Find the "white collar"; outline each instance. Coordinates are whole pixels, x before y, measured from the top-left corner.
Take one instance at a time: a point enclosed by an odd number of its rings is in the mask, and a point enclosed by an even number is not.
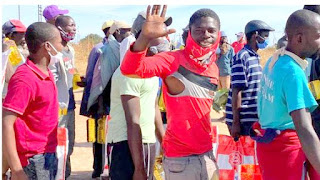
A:
[[[296,63],[300,65],[300,67],[304,70],[306,69],[308,65],[308,61],[304,59],[301,58],[295,54],[284,49],[287,47],[284,47],[280,49],[275,52],[272,57],[271,61],[269,65],[269,70],[271,70],[279,58],[279,56],[287,55],[291,57]]]

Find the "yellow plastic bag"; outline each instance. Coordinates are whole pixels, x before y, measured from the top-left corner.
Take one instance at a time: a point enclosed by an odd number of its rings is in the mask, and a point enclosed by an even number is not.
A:
[[[97,138],[97,143],[104,144],[105,144],[106,132],[106,118],[104,115],[102,118],[98,119]]]
[[[320,100],[320,80],[317,80],[309,82],[308,86],[316,100]]]
[[[87,121],[87,140],[88,142],[92,142],[92,143],[96,142],[96,130],[95,123],[95,119],[91,118],[90,117]]]
[[[79,73],[77,72],[76,72],[73,77],[73,90],[75,90],[79,88],[80,88],[77,84],[77,82],[81,82],[81,78]]]
[[[21,63],[22,59],[22,57],[16,45],[10,45],[9,49],[11,50],[11,51],[8,57],[9,60],[12,65],[15,66]],[[6,38],[3,40],[8,41],[9,41],[9,38]]]

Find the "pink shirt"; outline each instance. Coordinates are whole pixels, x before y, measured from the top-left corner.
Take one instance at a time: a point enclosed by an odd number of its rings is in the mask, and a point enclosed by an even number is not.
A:
[[[48,69],[49,76],[45,75],[33,62],[28,59],[26,63],[20,66],[10,80],[8,88],[8,93],[3,103],[3,108],[10,111],[17,113],[18,117],[15,122],[14,126],[17,150],[21,163],[23,167],[28,165],[28,158],[29,158],[37,154],[50,153],[54,153],[56,149],[57,143],[58,108],[57,90],[52,73]]]
[[[121,66],[122,73],[126,75],[135,74],[142,78],[148,78],[154,76],[158,76],[164,79],[169,76],[173,76],[181,81],[185,87],[184,91],[178,95],[170,95],[167,91],[166,83],[163,83],[163,90],[164,100],[167,111],[168,126],[163,141],[163,145],[165,156],[170,157],[181,157],[201,154],[212,150],[211,130],[210,121],[210,113],[213,100],[213,91],[200,86],[186,78],[179,70],[182,67],[196,74],[208,77],[210,78],[211,83],[216,85],[218,81],[218,68],[215,63],[210,64],[208,68],[200,67],[193,60],[189,59],[187,53],[183,50],[172,52],[159,53],[151,57],[145,57],[145,52],[133,52],[128,50]]]

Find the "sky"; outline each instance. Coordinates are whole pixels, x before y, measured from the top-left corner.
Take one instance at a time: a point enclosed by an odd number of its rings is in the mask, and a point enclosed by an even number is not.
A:
[[[215,11],[219,16],[221,23],[221,29],[227,34],[230,43],[236,40],[235,33],[243,32],[246,24],[250,21],[255,19],[264,21],[276,30],[270,34],[270,40],[271,44],[277,43],[275,42],[284,35],[284,28],[289,15],[304,6],[300,4],[288,5],[281,5],[201,5],[188,5],[184,6],[176,5],[168,5],[167,16],[171,16],[173,19],[173,24],[169,27],[177,30],[176,34],[169,36],[174,40],[179,38],[182,32],[182,28],[186,27],[191,16],[195,11],[201,8],[209,8]],[[65,5],[57,4],[60,9],[68,9],[70,17],[73,17],[77,25],[77,35],[75,41],[77,41],[92,33],[102,36],[104,35],[101,29],[103,22],[111,19],[124,21],[131,25],[140,11],[146,10],[147,6],[145,5],[107,5],[103,4],[99,5]],[[20,5],[20,20],[27,26],[34,22],[38,21],[38,5],[34,4],[32,5]],[[19,5],[2,5],[2,24],[10,19],[19,19]],[[41,4],[42,10],[49,4]],[[41,21],[45,21],[43,17]]]

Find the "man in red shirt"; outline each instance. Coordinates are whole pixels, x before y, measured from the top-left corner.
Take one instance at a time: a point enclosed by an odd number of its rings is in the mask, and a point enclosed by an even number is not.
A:
[[[58,107],[57,90],[52,73],[48,70],[48,65],[54,63],[55,57],[60,55],[62,48],[60,33],[56,27],[50,24],[41,22],[32,23],[27,29],[26,34],[26,41],[30,54],[25,64],[21,65],[9,81],[8,93],[3,103],[3,122],[2,120],[3,131],[2,138],[3,136],[4,153],[11,169],[12,175],[12,180],[24,180],[28,179],[37,180],[43,180],[54,179],[57,168],[57,162],[55,154],[57,143]]]
[[[163,37],[176,31],[173,29],[167,29],[164,23],[167,6],[164,6],[160,16],[161,5],[156,5],[151,9],[148,5],[146,20],[140,35],[135,42],[127,52],[121,66],[121,70],[123,74],[131,77],[148,78],[155,76],[160,76],[163,80],[163,90],[164,100],[167,110],[168,126],[162,143],[164,150],[164,167],[166,180],[179,180],[210,179],[217,178],[217,166],[213,155],[212,148],[210,118],[210,113],[213,100],[213,95],[218,83],[219,70],[216,64],[216,57],[215,52],[219,44],[220,38],[220,20],[217,14],[213,11],[209,9],[201,9],[195,12],[191,17],[189,23],[189,30],[187,39],[185,49],[172,52],[165,52],[157,54],[151,57],[146,57],[146,52],[149,42],[153,39]],[[141,168],[136,168],[134,174],[136,175],[142,173]]]
[[[234,35],[238,36],[237,37],[237,41],[233,42],[231,46],[234,48],[235,54],[236,54],[243,48],[246,43],[246,38],[245,40],[244,33],[242,32],[240,32]]]

